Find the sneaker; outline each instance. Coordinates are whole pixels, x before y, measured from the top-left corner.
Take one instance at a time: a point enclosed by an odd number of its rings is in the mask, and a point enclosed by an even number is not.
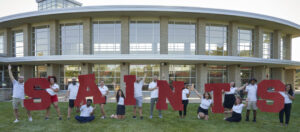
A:
[[[200,119],[200,115],[198,113],[197,118]]]
[[[249,121],[249,117],[248,119],[247,117],[245,121]]]
[[[136,119],[136,116],[131,117],[134,119]]]
[[[49,118],[47,117],[45,117],[45,120],[49,120]]]
[[[14,122],[14,123],[18,123],[19,121],[17,118]]]
[[[141,116],[140,119],[143,120],[143,116]]]
[[[159,118],[162,119],[163,118],[162,115],[159,115]]]
[[[253,122],[256,122],[256,119],[253,119]]]
[[[59,117],[59,120],[62,120],[62,117]]]
[[[149,118],[152,119],[152,115],[150,115]]]
[[[33,121],[32,117],[29,117],[28,119],[31,123]]]
[[[102,115],[101,119],[105,119],[107,117],[103,116]]]

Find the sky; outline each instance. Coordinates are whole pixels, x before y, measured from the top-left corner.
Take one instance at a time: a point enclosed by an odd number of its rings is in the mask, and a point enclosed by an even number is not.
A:
[[[240,0],[76,0],[84,4],[83,6],[108,5],[153,5],[176,6],[202,7],[209,8],[225,9],[250,12],[262,14],[280,18],[285,19],[291,21],[300,25],[300,10],[299,6],[300,4],[300,0]],[[0,0],[0,17],[24,12],[33,11],[37,11],[37,5],[36,0]],[[300,38],[294,38],[292,48],[292,60],[296,61],[300,61]]]

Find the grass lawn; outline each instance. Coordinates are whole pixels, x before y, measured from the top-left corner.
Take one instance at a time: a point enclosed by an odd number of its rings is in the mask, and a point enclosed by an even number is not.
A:
[[[163,111],[163,119],[158,119],[158,112],[154,111],[154,119],[149,119],[149,114],[150,104],[143,104],[144,111],[144,120],[136,119],[132,119],[132,106],[126,106],[126,114],[127,118],[125,120],[107,119],[100,119],[100,107],[97,105],[96,118],[92,123],[80,124],[73,118],[70,120],[66,120],[67,110],[68,103],[59,103],[59,105],[63,115],[63,120],[59,121],[53,107],[51,110],[50,120],[44,120],[45,111],[32,111],[33,118],[33,122],[28,122],[25,110],[21,110],[21,121],[16,124],[12,123],[14,119],[11,102],[0,102],[0,131],[3,132],[18,131],[22,132],[45,131],[61,131],[65,132],[72,131],[84,132],[93,131],[107,131],[111,132],[116,131],[127,131],[131,132],[136,131],[136,132],[145,131],[157,132],[164,131],[190,131],[221,132],[248,132],[280,132],[285,131],[296,132],[300,132],[300,102],[296,100],[300,100],[300,95],[296,95],[296,99],[293,104],[290,124],[288,127],[280,126],[278,117],[278,113],[266,113],[258,112],[257,123],[249,122],[244,122],[245,108],[243,112],[243,120],[239,123],[228,123],[223,120],[223,114],[215,114],[209,113],[210,117],[209,121],[197,120],[196,113],[199,104],[189,104],[187,116],[185,119],[178,119],[178,111],[173,111],[169,105],[169,111]],[[116,103],[109,103],[105,107],[108,116],[115,113]],[[74,117],[77,113],[74,111],[72,115]]]

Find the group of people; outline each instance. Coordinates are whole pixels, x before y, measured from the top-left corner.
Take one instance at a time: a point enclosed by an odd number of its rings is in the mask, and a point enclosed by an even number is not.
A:
[[[249,121],[249,117],[251,109],[253,112],[253,122],[256,122],[257,106],[256,107],[257,97],[257,83],[256,79],[251,79],[250,81],[241,87],[237,88],[234,81],[230,83],[230,91],[224,91],[224,101],[223,105],[225,109],[224,116],[225,116],[224,120],[231,122],[240,122],[242,119],[242,111],[245,106],[247,108],[246,117],[246,121]],[[193,90],[195,93],[201,100],[200,106],[198,107],[197,116],[200,119],[209,120],[208,112],[212,105],[213,105],[213,101],[210,92],[204,92],[202,96],[195,88],[193,84],[191,85],[186,84],[182,91],[182,97],[183,111],[179,111],[179,117],[184,119],[187,113],[187,107],[189,102],[188,98]],[[21,104],[24,108],[23,102],[25,94],[24,93],[24,77],[20,75],[17,82],[12,74],[11,70],[11,66],[9,64],[8,69],[10,78],[13,84],[13,97],[12,101],[14,112],[16,118],[15,123],[19,122],[18,104]],[[285,124],[288,125],[289,121],[292,104],[292,100],[294,100],[294,92],[291,85],[287,84],[285,88],[285,92],[279,92],[284,98],[284,108],[279,112],[279,116],[280,122],[283,126],[283,117],[285,113]],[[133,108],[133,119],[137,118],[137,110],[138,108],[139,117],[142,121],[143,117],[143,108],[142,110],[143,98],[142,90],[146,76],[146,72],[143,77],[137,79],[134,83],[134,97],[136,101],[136,104]],[[75,119],[82,123],[89,122],[95,119],[94,114],[96,107],[91,106],[93,100],[88,99],[86,104],[80,103],[81,106],[77,108],[76,112],[80,112],[80,116],[76,116]],[[58,119],[62,120],[61,114],[60,110],[58,106],[58,99],[57,94],[59,91],[59,86],[56,82],[56,77],[52,76],[48,78],[51,87],[45,90],[50,94],[51,102],[55,109],[58,115]],[[71,115],[72,110],[74,107],[74,102],[76,99],[79,87],[79,83],[76,82],[77,78],[73,77],[71,82],[68,86],[68,91],[66,96],[69,100],[69,103],[67,119],[69,120]],[[154,76],[152,82],[149,83],[148,89],[151,93],[150,98],[150,114],[149,118],[152,119],[154,107],[158,100],[159,100],[158,95],[159,88],[157,85],[158,76]],[[124,105],[125,96],[122,90],[120,89],[115,93],[117,106],[116,113],[110,116],[112,118],[121,119],[125,119],[125,103]],[[100,81],[99,90],[105,98],[105,103],[100,104],[101,118],[104,119],[106,118],[106,114],[104,109],[109,91],[107,86],[105,86],[104,81]],[[245,100],[245,104],[243,104],[243,99],[239,96],[240,90],[247,94],[247,99]],[[46,111],[45,120],[49,120],[50,109],[50,105]],[[28,120],[32,122],[31,112],[27,110]],[[161,110],[158,110],[159,114],[159,118],[163,118]]]

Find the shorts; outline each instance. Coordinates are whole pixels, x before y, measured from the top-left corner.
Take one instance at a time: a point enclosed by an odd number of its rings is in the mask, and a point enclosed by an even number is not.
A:
[[[225,94],[223,106],[225,107],[223,108],[232,109],[233,106],[235,102],[235,95],[233,94]]]
[[[208,115],[208,110],[206,109],[204,109],[200,107],[198,107],[198,113],[197,114],[200,112],[206,114],[204,115]]]
[[[247,110],[252,110],[250,109],[254,110],[257,110],[256,102],[258,101],[248,101]]]
[[[103,103],[100,104],[106,104],[107,100],[107,96],[105,96],[105,102]]]
[[[58,99],[57,95],[53,95],[52,97],[51,95],[51,103],[59,102],[58,101]]]
[[[72,108],[74,107],[74,101],[76,100],[72,99],[69,99],[69,107]]]
[[[117,115],[125,115],[125,105],[117,105]]]
[[[24,104],[23,99],[18,98],[14,98],[13,97],[12,102],[13,109],[18,109],[19,104],[21,104],[22,108],[24,108]]]
[[[143,97],[141,96],[139,97],[135,97],[136,101],[136,106],[138,107],[142,107],[143,99]]]

